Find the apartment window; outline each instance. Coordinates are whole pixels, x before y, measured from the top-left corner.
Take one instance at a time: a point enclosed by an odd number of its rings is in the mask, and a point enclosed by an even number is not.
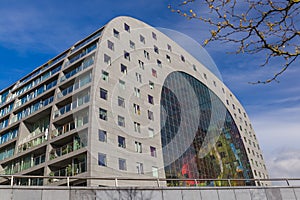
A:
[[[136,165],[137,173],[140,174],[144,174],[143,163],[137,162]]]
[[[129,42],[130,46],[130,48],[135,49],[135,43],[134,42],[130,40]]]
[[[130,32],[130,26],[128,24],[124,23],[124,30],[128,32]]]
[[[157,46],[154,45],[154,52],[158,54],[159,54],[159,50]]]
[[[157,157],[156,148],[152,146],[150,146],[150,155],[153,157]]]
[[[255,153],[253,149],[252,152],[253,156],[255,156]]]
[[[141,130],[140,123],[136,122],[134,122],[134,131],[138,133],[141,133]]]
[[[150,57],[149,51],[148,53],[145,49],[144,52],[144,57],[148,59],[149,61]]]
[[[116,29],[113,29],[113,33],[114,37],[119,38],[120,36],[119,30],[118,32]]]
[[[196,65],[193,64],[193,70],[196,71],[197,71],[197,69]]]
[[[142,75],[138,73],[136,73],[136,80],[141,83],[142,83]]]
[[[144,62],[143,62],[140,60],[138,60],[139,67],[142,69],[144,69]]]
[[[140,36],[140,42],[143,42],[141,43],[145,44],[145,37],[141,35]]]
[[[124,127],[125,127],[125,118],[123,116],[119,116],[118,114],[118,125]]]
[[[148,128],[148,134],[150,138],[153,138],[154,136],[154,129],[150,128]]]
[[[168,43],[167,47],[168,51],[172,52],[172,48]]]
[[[154,100],[153,96],[149,95],[148,96],[148,103],[153,104],[154,104]]]
[[[157,65],[158,67],[162,67],[162,63],[158,58],[157,60]]]
[[[126,66],[123,64],[121,64],[121,70],[120,68],[121,72],[121,73],[126,74],[127,74],[127,66]]]
[[[181,61],[184,62],[185,62],[185,58],[182,54],[181,56]]]
[[[156,70],[152,68],[152,76],[156,78],[157,78],[157,71]]]
[[[107,44],[109,49],[113,51],[114,51],[114,43],[109,40],[108,39]]]
[[[140,96],[140,89],[135,87],[134,88],[134,95],[139,98],[140,98],[141,94]]]
[[[238,110],[239,114],[241,114],[241,111],[239,107]]]
[[[107,161],[106,154],[98,153],[98,165],[101,166],[107,166]]]
[[[108,64],[106,65],[111,65],[111,57],[106,54],[104,54],[104,63]]]
[[[107,100],[108,96],[108,91],[102,88],[100,88],[100,98],[106,100]]]
[[[118,106],[125,108],[125,99],[119,96],[118,97]]]
[[[153,112],[148,110],[148,119],[153,121],[154,119],[154,117]]]
[[[124,58],[130,61],[130,53],[126,51],[124,51]]]
[[[243,113],[243,114],[246,119],[246,113]]]
[[[250,148],[247,148],[249,155],[251,153]]]
[[[107,81],[108,81],[109,77],[109,73],[103,70],[102,71],[102,80]]]
[[[225,90],[226,89],[222,88],[222,91],[225,95]]]
[[[156,40],[157,40],[157,36],[153,31],[152,33],[152,38]]]
[[[203,75],[205,79],[207,79],[207,75],[204,73]]]
[[[134,113],[140,115],[140,106],[139,105],[134,103],[133,105],[134,109]]]
[[[138,153],[142,153],[142,143],[135,141],[135,151]]]
[[[213,81],[214,86],[216,87],[217,86],[215,81]]]
[[[235,106],[236,105],[232,104],[232,107],[235,111]]]
[[[229,101],[230,100],[226,99],[226,104],[229,105]]]
[[[107,132],[104,130],[99,129],[98,131],[99,141],[103,142],[107,142]]]
[[[103,120],[106,120],[107,122],[107,110],[100,108],[99,109],[99,118]]]
[[[124,81],[120,79],[119,80],[119,87],[124,90],[125,90],[125,81]]]
[[[166,58],[169,63],[171,63],[171,57],[168,55],[166,55]]]
[[[126,164],[126,160],[121,158],[119,158],[119,170],[121,170],[126,171],[127,169]]]
[[[126,144],[125,137],[119,136],[118,137],[118,147],[126,148]]]
[[[154,82],[150,81],[149,80],[149,85],[150,89],[154,89]]]
[[[152,167],[152,176],[158,178],[158,168],[153,166]]]

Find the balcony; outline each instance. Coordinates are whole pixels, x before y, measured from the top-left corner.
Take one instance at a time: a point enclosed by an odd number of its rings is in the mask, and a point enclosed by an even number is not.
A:
[[[26,151],[39,145],[47,141],[47,136],[45,136],[49,134],[43,133],[44,134],[40,136],[29,141],[22,144],[18,146],[18,153],[20,153]]]
[[[52,160],[54,159],[70,153],[74,151],[78,150],[86,146],[84,144],[80,142],[80,139],[74,139],[74,141],[67,144],[61,147],[52,149],[52,151],[50,153],[50,160]]]
[[[95,43],[93,44],[82,51],[83,52],[79,54],[74,57],[70,58],[68,62],[65,64],[64,68],[68,67],[71,64],[83,57],[97,48],[97,43]]]

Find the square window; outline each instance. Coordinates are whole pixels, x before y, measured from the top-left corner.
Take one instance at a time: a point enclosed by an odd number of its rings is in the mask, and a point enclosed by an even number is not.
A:
[[[135,43],[134,42],[130,40],[129,44],[130,42],[130,48],[135,49]]]
[[[140,123],[136,122],[134,122],[134,131],[138,133],[141,133],[141,130]]]
[[[162,67],[162,62],[161,61],[157,59],[157,65],[158,67]]]
[[[100,108],[99,109],[99,118],[103,120],[107,121],[107,110]]]
[[[139,67],[142,69],[144,69],[144,62],[143,62],[140,60],[138,60]]]
[[[135,87],[134,88],[134,95],[139,98],[140,98],[141,94],[140,96],[140,89]]]
[[[154,89],[154,82],[150,81],[149,80],[149,85],[150,89]]]
[[[148,103],[153,104],[154,104],[154,101],[153,96],[149,95],[148,96]]]
[[[107,166],[107,163],[106,154],[98,153],[98,165],[101,166]]]
[[[152,167],[152,176],[158,178],[158,168],[153,166]]]
[[[99,129],[98,131],[99,141],[103,142],[107,142],[107,132],[104,130]]]
[[[181,57],[181,61],[185,62],[185,58],[182,54]]]
[[[140,42],[143,42],[141,43],[145,44],[145,37],[141,35],[140,36]]]
[[[113,29],[113,33],[114,37],[119,38],[120,36],[119,30],[118,32],[116,29]]]
[[[168,55],[166,55],[166,58],[169,63],[171,63],[171,57]]]
[[[157,46],[154,45],[154,52],[158,54],[159,54],[159,50]]]
[[[111,65],[111,57],[106,54],[104,54],[104,63],[108,64],[106,65]]]
[[[119,158],[119,170],[121,170],[126,171],[127,169],[126,164],[126,160],[121,158]]]
[[[124,81],[120,79],[119,80],[119,85],[120,89],[126,90],[125,89],[125,81]]]
[[[106,42],[108,42],[107,45],[108,43],[108,48],[113,51],[114,51],[114,43],[109,40]]]
[[[140,115],[140,106],[139,105],[134,103],[133,105],[134,109],[134,113]]]
[[[144,57],[148,59],[149,61],[150,57],[149,51],[148,53],[145,49],[144,52]]]
[[[135,151],[138,153],[142,153],[142,143],[135,141]]]
[[[102,88],[100,88],[100,98],[106,100],[107,100],[108,96],[108,91]]]
[[[172,48],[168,43],[167,48],[170,52],[172,52]]]
[[[152,76],[156,78],[157,78],[157,71],[156,70],[152,68]]]
[[[150,153],[152,157],[157,157],[156,148],[152,146],[150,146]]]
[[[126,144],[125,137],[119,136],[118,137],[118,147],[126,148]]]
[[[153,121],[154,119],[154,117],[153,112],[148,110],[148,119]]]
[[[123,64],[121,64],[121,73],[126,74],[127,74],[127,66],[126,66]]]
[[[118,99],[118,106],[125,108],[125,99],[119,96]]]
[[[203,74],[205,79],[207,79],[207,75],[205,73]]]
[[[154,136],[154,129],[150,128],[148,128],[148,133],[150,138],[153,138]]]
[[[124,58],[130,61],[130,53],[126,51],[124,51]]]
[[[196,71],[197,71],[196,65],[193,64],[193,70]]]
[[[103,70],[102,71],[102,80],[107,81],[108,81],[109,77],[109,73]]]
[[[119,116],[118,114],[118,125],[124,127],[125,127],[125,118],[123,116]]]
[[[144,174],[143,165],[143,163],[137,162],[136,165],[137,173],[140,174]]]
[[[130,26],[128,24],[124,23],[124,30],[128,32],[130,32]]]
[[[142,83],[142,75],[138,73],[136,73],[136,80],[141,83]]]
[[[152,38],[156,40],[157,40],[157,36],[156,33],[152,32]]]

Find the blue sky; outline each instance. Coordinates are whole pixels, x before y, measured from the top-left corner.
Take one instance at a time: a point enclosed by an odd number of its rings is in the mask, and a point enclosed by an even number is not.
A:
[[[14,0],[0,0],[0,11],[1,15],[0,22],[0,90],[5,88],[45,62],[102,26],[116,16],[125,15],[137,18],[153,26],[173,29],[183,33],[202,43],[209,33],[208,27],[195,20],[187,20],[169,11],[167,7],[170,1],[160,0],[139,0],[115,1],[93,0],[77,1],[66,0],[62,1],[56,0],[47,1],[29,0],[24,1]],[[292,66],[280,79],[280,83],[273,83],[266,85],[251,85],[247,82],[267,79],[275,73],[275,69],[258,66],[263,62],[264,54],[252,56],[227,54],[228,51],[233,51],[233,45],[213,43],[205,48],[210,54],[219,68],[225,83],[241,101],[249,115],[263,151],[271,177],[300,177],[300,147],[298,143],[300,139],[300,96],[299,61]],[[193,10],[197,11],[196,5]]]

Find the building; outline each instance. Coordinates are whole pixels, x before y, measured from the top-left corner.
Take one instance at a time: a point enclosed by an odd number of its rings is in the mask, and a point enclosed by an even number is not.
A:
[[[86,38],[76,43],[70,48],[55,57],[0,93],[0,162],[2,173],[7,175],[14,174],[53,176],[99,177],[106,178],[119,177],[142,178],[197,178],[218,179],[223,178],[250,179],[254,178],[261,179],[268,178],[267,172],[261,151],[247,114],[237,99],[215,74],[184,49],[160,31],[140,21],[127,17],[117,17]],[[115,184],[110,181],[83,179],[73,181],[72,185],[85,185],[94,186]],[[53,179],[36,178],[31,180],[30,185],[65,184],[64,182]],[[195,181],[167,181],[167,185],[194,185]],[[236,185],[252,185],[261,183],[250,181],[234,181]],[[226,183],[214,181],[196,183],[206,185],[226,185]],[[16,180],[16,184],[29,184],[27,179]],[[149,184],[142,181],[134,184]],[[129,183],[118,183],[125,185]]]

